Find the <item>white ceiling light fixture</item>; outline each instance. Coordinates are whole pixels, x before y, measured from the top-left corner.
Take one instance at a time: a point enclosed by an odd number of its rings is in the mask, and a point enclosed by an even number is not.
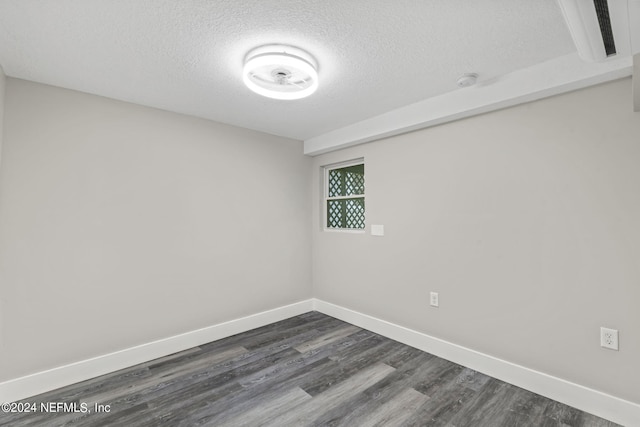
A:
[[[314,93],[318,87],[317,63],[311,55],[301,49],[284,45],[265,45],[252,50],[246,55],[243,71],[243,80],[246,86],[254,92],[266,97],[284,100],[292,100],[304,98]]]

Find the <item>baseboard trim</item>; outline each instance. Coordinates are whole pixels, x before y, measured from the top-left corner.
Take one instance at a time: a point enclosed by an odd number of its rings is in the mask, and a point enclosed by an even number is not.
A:
[[[430,336],[350,309],[317,299],[313,299],[313,306],[315,310],[443,358],[533,392],[611,421],[627,426],[640,426],[640,405],[537,371]]]
[[[246,331],[308,312],[313,310],[313,300],[309,299],[256,314],[240,318],[159,340],[70,364],[51,369],[0,383],[0,402],[11,402],[23,399],[135,365]]]
[[[584,411],[626,426],[640,425],[640,405],[537,371],[389,322],[340,306],[318,299],[310,299],[281,307],[126,349],[18,378],[0,383],[0,402],[16,401],[122,369],[272,323],[315,310],[475,370]]]

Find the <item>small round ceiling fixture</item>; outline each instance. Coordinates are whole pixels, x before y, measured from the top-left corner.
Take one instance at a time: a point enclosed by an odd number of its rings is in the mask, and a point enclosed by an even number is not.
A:
[[[276,99],[289,100],[301,99],[314,93],[318,87],[317,63],[311,55],[301,49],[284,45],[265,45],[252,50],[246,55],[243,71],[243,80],[246,86],[253,91],[263,96]]]
[[[457,85],[462,88],[468,87],[472,86],[476,84],[478,78],[478,74],[474,73],[466,73],[461,76],[457,81]]]

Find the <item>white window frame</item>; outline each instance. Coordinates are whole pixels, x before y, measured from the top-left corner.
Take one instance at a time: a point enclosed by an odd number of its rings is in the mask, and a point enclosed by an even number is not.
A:
[[[362,164],[365,165],[364,157],[352,160],[335,163],[323,166],[323,185],[322,220],[322,227],[324,231],[329,232],[360,234],[364,234],[367,226],[366,221],[366,173],[365,176],[365,194],[356,196],[365,200],[365,228],[360,229],[348,228],[331,228],[327,226],[327,211],[328,201],[331,200],[347,199],[354,198],[354,196],[349,196],[329,197],[329,173],[331,170],[343,168]]]

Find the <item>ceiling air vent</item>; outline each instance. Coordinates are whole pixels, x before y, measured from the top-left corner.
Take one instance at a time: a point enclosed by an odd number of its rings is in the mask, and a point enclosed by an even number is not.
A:
[[[578,53],[583,60],[590,62],[598,62],[613,58],[625,57],[640,52],[640,0],[557,0],[562,12]]]
[[[608,2],[607,0],[593,0],[602,38],[604,45],[606,56],[608,57],[616,54],[616,50],[612,27],[609,13]]]

